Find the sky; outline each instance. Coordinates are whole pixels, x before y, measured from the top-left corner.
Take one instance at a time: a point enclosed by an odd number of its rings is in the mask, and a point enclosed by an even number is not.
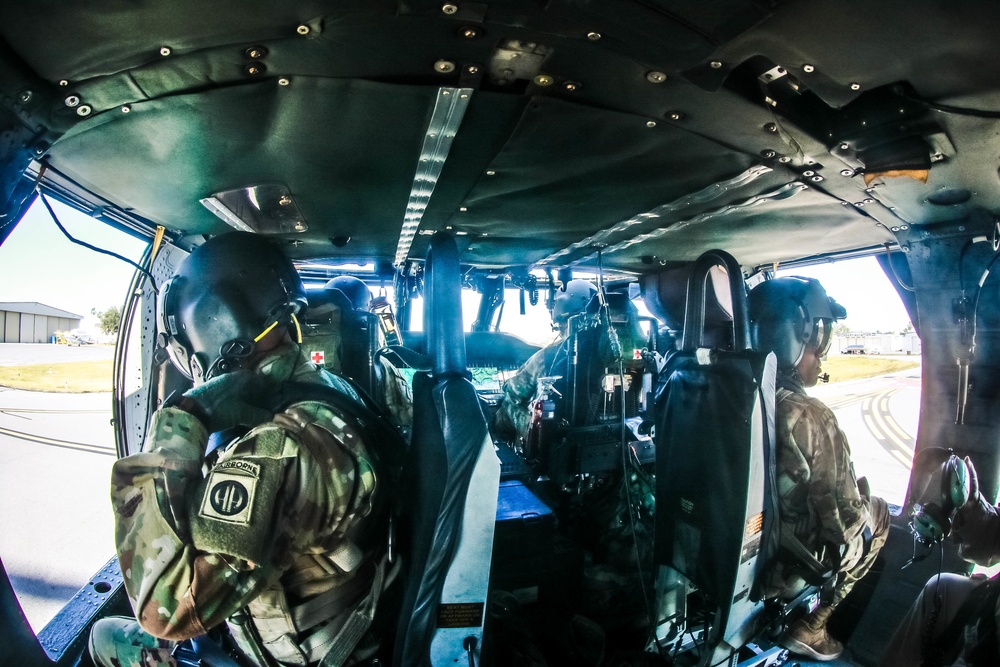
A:
[[[103,310],[123,304],[134,269],[126,263],[71,243],[59,231],[41,202],[36,201],[0,248],[0,301],[22,301],[37,302],[84,316],[83,329],[96,329],[96,320],[91,314],[91,309]],[[847,309],[848,317],[844,322],[854,331],[901,331],[910,321],[896,293],[874,258],[862,258],[783,271],[779,268],[778,275],[800,275],[819,279],[828,293]],[[145,243],[57,202],[52,202],[59,219],[74,237],[138,261],[145,248]],[[507,305],[507,316],[514,319],[518,310],[516,299]],[[552,334],[547,330],[538,333],[539,343],[547,342]],[[465,318],[470,321],[475,316],[473,311]]]
[[[60,232],[41,202],[36,201],[0,247],[0,301],[18,301],[37,302],[86,317],[80,328],[97,329],[96,319],[90,314],[93,308],[102,311],[113,306],[122,307],[135,268],[127,263],[72,243]],[[50,199],[59,220],[71,235],[98,247],[119,253],[137,262],[146,248],[146,243]]]

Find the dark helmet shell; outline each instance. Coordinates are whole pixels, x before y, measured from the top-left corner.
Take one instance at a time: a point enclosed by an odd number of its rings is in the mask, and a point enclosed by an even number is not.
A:
[[[236,232],[212,238],[194,250],[181,264],[173,277],[161,289],[158,306],[161,331],[166,335],[167,350],[174,365],[190,379],[204,380],[229,371],[239,362],[252,354],[258,337],[273,323],[284,325],[306,306],[305,290],[290,260],[269,239],[249,233]]]

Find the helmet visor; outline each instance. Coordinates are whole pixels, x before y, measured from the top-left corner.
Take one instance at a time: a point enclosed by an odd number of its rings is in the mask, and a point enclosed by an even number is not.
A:
[[[825,357],[829,351],[832,341],[832,329],[833,331],[832,321],[826,318],[815,319],[812,346],[816,351],[816,357]]]

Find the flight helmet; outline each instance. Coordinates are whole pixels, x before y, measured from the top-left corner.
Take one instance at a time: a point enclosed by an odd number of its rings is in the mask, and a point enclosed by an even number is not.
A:
[[[575,279],[567,282],[565,290],[558,292],[554,299],[552,314],[552,321],[561,328],[571,316],[584,311],[595,294],[597,290],[593,284],[585,280]]]
[[[327,282],[324,288],[326,290],[336,289],[343,293],[351,303],[354,310],[359,311],[367,312],[371,303],[372,297],[371,292],[366,284],[358,278],[351,276],[339,276]]]
[[[820,357],[827,353],[832,340],[832,330],[835,321],[846,317],[846,309],[828,296],[819,281],[810,278],[796,277],[782,277],[761,283],[751,290],[748,296],[748,310],[755,349],[765,352],[774,351],[779,369],[795,368],[807,350],[815,350]]]
[[[158,303],[158,320],[161,342],[174,366],[183,374],[198,383],[228,372],[253,354],[258,342],[274,327],[295,324],[295,318],[306,306],[305,290],[290,260],[266,238],[249,233],[236,232],[214,237],[196,249],[181,263],[173,277],[161,288]]]

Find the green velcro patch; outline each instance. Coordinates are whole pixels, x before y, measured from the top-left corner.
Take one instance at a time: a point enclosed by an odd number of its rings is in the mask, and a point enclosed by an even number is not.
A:
[[[248,525],[250,521],[254,497],[259,477],[260,466],[246,461],[229,461],[222,464],[210,473],[199,516],[229,523]],[[244,464],[245,468],[235,464]],[[248,472],[247,468],[251,468],[253,472]]]

